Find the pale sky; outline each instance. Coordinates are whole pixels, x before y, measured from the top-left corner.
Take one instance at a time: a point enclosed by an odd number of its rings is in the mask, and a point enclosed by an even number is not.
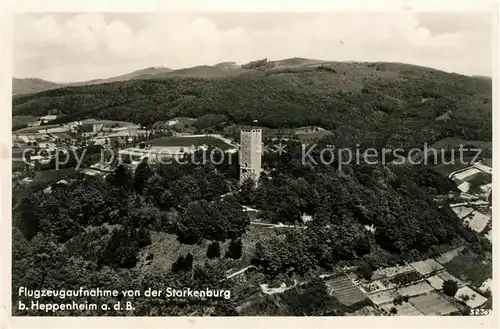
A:
[[[293,57],[300,57],[338,61],[350,60],[361,61],[392,61],[426,66],[448,71],[471,75],[491,75],[491,15],[486,13],[365,13],[215,13],[149,14],[145,13],[123,14],[100,13],[66,14],[27,14],[17,15],[14,20],[13,57],[13,73],[16,78],[34,77],[57,82],[68,82],[110,77],[153,66],[164,66],[174,69],[232,61],[240,64],[263,58],[276,60]]]

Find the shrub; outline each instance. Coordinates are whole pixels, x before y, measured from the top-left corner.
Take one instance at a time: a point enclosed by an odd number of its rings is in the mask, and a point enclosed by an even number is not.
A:
[[[443,283],[443,291],[446,295],[450,296],[454,296],[456,293],[458,289],[458,285],[456,281],[452,280],[448,280]]]
[[[363,278],[367,280],[370,280],[373,274],[373,269],[368,263],[364,262],[362,262],[360,266],[358,266],[357,270],[357,274]]]
[[[206,256],[210,259],[216,258],[220,257],[220,246],[218,241],[215,241],[210,244],[209,245],[207,249]]]
[[[232,240],[229,246],[229,248],[226,254],[226,258],[230,258],[237,259],[241,258],[242,254],[242,242],[239,238],[238,240]]]

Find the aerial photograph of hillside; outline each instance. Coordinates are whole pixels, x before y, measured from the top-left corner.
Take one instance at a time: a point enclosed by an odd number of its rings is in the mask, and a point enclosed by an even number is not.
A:
[[[491,15],[487,12],[403,12],[267,13],[18,13],[13,20],[12,139],[12,316],[213,316],[449,316],[490,315],[492,308],[492,173],[493,163]]]

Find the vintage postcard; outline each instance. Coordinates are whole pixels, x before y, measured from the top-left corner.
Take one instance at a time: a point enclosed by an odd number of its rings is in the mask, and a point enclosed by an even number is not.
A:
[[[31,10],[24,4],[11,6],[3,21],[3,44],[2,89],[4,137],[2,144],[4,210],[2,225],[2,273],[6,275],[2,327],[22,327],[23,321],[65,321],[67,326],[84,325],[77,317],[108,320],[118,325],[116,316],[147,321],[177,318],[201,325],[213,318],[233,317],[211,326],[251,326],[248,317],[269,321],[266,325],[312,325],[319,319],[324,325],[366,327],[412,327],[419,323],[441,326],[493,327],[495,283],[493,268],[493,109],[496,104],[497,5],[484,3],[457,8],[417,8],[411,3],[363,5],[313,10],[314,5],[287,9],[285,3],[238,6],[209,8],[208,2],[177,9],[147,2],[144,8],[107,3]]]

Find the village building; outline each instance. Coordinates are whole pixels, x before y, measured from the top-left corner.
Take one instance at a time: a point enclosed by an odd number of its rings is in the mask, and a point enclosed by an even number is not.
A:
[[[58,116],[56,115],[47,115],[39,118],[39,120],[41,124],[47,124],[51,122],[52,121],[56,120]]]

